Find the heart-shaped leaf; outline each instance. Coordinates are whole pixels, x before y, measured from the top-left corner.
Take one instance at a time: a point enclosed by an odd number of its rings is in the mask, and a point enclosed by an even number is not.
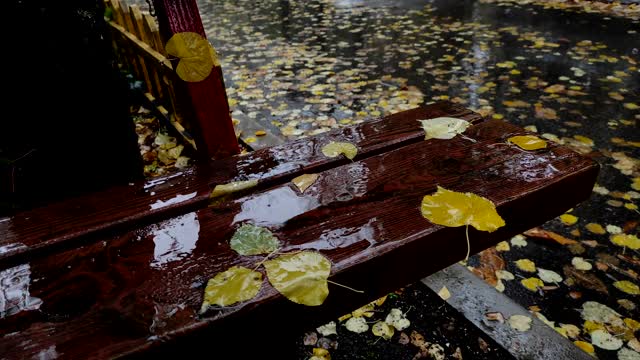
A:
[[[209,280],[204,293],[204,300],[202,305],[201,312],[205,311],[210,305],[228,306],[233,304],[251,299],[256,296],[262,285],[262,273],[243,267],[235,266],[223,272],[217,274]]]
[[[351,160],[356,156],[358,150],[356,146],[350,143],[346,142],[331,142],[322,148],[322,152],[325,156],[330,157],[336,157],[343,153],[345,157]]]
[[[268,229],[250,224],[244,224],[236,230],[230,241],[231,248],[239,254],[244,256],[249,255],[269,254],[280,249],[280,242]]]
[[[218,198],[237,192],[249,189],[256,186],[258,184],[258,180],[249,180],[245,181],[238,181],[220,185],[216,185],[214,189],[210,195],[210,199],[214,199]]]
[[[547,147],[547,143],[545,140],[541,139],[536,136],[532,135],[525,135],[521,136],[515,136],[508,138],[508,142],[513,144],[525,150],[535,150],[545,148]]]
[[[457,135],[463,133],[472,124],[467,121],[462,119],[447,117],[440,117],[436,118],[423,120],[417,120],[420,121],[425,132],[425,140],[434,139],[452,139]]]
[[[320,254],[315,252],[306,251],[293,254],[286,254],[272,260],[265,261],[264,266],[266,270],[269,281],[276,290],[293,302],[309,306],[317,306],[322,304],[328,295],[329,291],[327,282],[331,269],[331,265],[330,261]]]
[[[490,200],[472,193],[462,193],[448,190],[438,186],[437,192],[431,195],[425,196],[422,201],[421,208],[422,215],[432,223],[449,227],[456,227],[470,225],[478,230],[492,232],[506,224],[497,212],[495,206]]]
[[[173,35],[167,43],[165,48],[168,54],[179,58],[180,60],[176,68],[177,75],[183,80],[189,82],[199,82],[207,78],[211,72],[214,66],[220,65],[215,51],[207,39],[196,33],[192,32],[181,32]]]

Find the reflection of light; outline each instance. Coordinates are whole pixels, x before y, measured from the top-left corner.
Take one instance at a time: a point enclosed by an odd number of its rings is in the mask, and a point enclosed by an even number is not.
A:
[[[31,297],[29,291],[30,277],[31,273],[29,264],[24,264],[19,266],[0,271],[0,319],[12,315],[25,310],[35,310],[39,308],[42,302],[39,298]]]
[[[159,200],[158,200],[154,203],[150,205],[151,209],[153,210],[165,207],[170,205],[175,204],[191,199],[196,196],[197,192],[195,192],[185,195],[181,195],[179,194],[172,198],[165,201]]]
[[[332,229],[333,230],[324,230],[317,240],[305,243],[300,245],[298,249],[331,250],[341,248],[345,248],[364,240],[368,241],[370,245],[374,245],[381,236],[382,226],[377,223],[377,218],[374,217],[361,226],[357,227]]]
[[[199,236],[200,225],[196,213],[193,212],[188,214],[168,220],[152,227],[153,240],[155,245],[154,252],[154,259],[151,264],[152,267],[159,267],[167,262],[178,260],[190,254],[194,249]]]
[[[234,223],[246,220],[251,220],[254,224],[269,225],[280,225],[292,218],[318,207],[320,203],[314,197],[298,195],[294,190],[289,187],[282,187],[258,195],[244,201],[241,206],[241,211],[234,217]]]
[[[56,350],[56,347],[57,346],[53,345],[48,348],[44,350],[42,350],[36,355],[32,357],[32,359],[36,360],[50,360],[58,358],[59,355]]]

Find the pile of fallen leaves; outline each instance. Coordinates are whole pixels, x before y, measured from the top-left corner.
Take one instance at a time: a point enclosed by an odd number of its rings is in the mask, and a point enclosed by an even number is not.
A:
[[[167,174],[175,170],[176,168],[181,169],[189,166],[191,159],[185,155],[188,151],[178,138],[169,135],[168,130],[161,125],[159,120],[146,108],[141,106],[132,108],[131,112],[134,120],[136,133],[138,137],[138,143],[144,164],[144,174],[148,177],[153,177]]]

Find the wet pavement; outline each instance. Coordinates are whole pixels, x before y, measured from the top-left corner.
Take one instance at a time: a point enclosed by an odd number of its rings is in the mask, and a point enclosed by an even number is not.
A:
[[[560,142],[598,161],[603,167],[592,198],[574,209],[571,216],[549,222],[542,227],[576,242],[563,244],[534,235],[502,246],[497,254],[504,261],[500,268],[514,275],[513,280],[495,279],[495,274],[487,275],[483,257],[473,257],[469,263],[486,279],[524,307],[545,318],[573,341],[598,342],[588,334],[598,328],[623,340],[626,351],[595,348],[598,358],[614,359],[638,349],[636,324],[627,318],[639,321],[637,286],[640,261],[635,235],[640,218],[636,204],[640,195],[640,130],[640,76],[637,65],[640,60],[640,24],[635,14],[618,7],[614,15],[608,10],[588,12],[537,6],[534,1],[434,1],[416,0],[394,1],[323,0],[303,1],[203,1],[199,3],[208,36],[220,54],[232,109],[258,121],[263,127],[288,139],[308,136],[408,109],[424,103],[445,99],[460,103],[489,117],[505,120],[539,133],[548,140]],[[516,259],[531,259],[535,265],[559,274],[563,280],[528,290],[520,280],[540,276],[535,269],[530,273],[516,266]],[[585,324],[580,311],[586,301],[596,301],[617,311],[614,323]],[[561,324],[579,327],[578,335],[561,330]],[[580,266],[574,257],[583,258],[591,267]],[[621,286],[623,279],[635,286]]]

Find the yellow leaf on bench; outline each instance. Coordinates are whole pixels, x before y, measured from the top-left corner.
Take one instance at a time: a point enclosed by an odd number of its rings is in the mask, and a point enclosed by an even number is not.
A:
[[[325,156],[333,158],[338,156],[343,153],[348,159],[352,160],[356,155],[358,150],[356,146],[350,143],[346,142],[331,142],[322,148],[322,152]]]
[[[204,293],[204,299],[201,310],[202,313],[211,305],[228,306],[239,302],[248,300],[256,296],[262,285],[262,273],[243,267],[235,266],[225,271],[217,274],[209,280]]]
[[[273,286],[277,290],[288,299],[296,303],[311,306],[317,306],[323,303],[329,293],[327,280],[330,274],[331,268],[331,264],[329,260],[317,252],[303,251],[292,255],[286,254],[272,260],[265,261],[264,266],[266,270],[269,281]]]
[[[495,206],[490,200],[472,193],[464,193],[452,191],[446,189],[438,186],[437,192],[432,195],[428,195],[423,198],[421,206],[422,215],[432,223],[449,227],[456,227],[470,225],[478,230],[492,232],[506,224],[497,212]]]

